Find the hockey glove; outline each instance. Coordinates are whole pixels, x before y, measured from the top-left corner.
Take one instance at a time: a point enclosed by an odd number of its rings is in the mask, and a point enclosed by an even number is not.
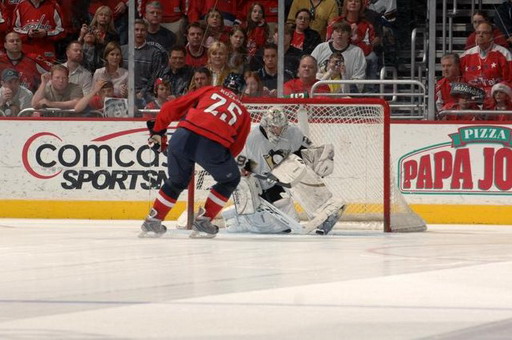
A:
[[[156,152],[163,152],[167,147],[167,134],[166,136],[167,131],[166,129],[158,131],[154,131],[153,129],[155,124],[155,120],[149,120],[146,122],[149,133],[150,131],[150,136],[148,140],[148,145]]]

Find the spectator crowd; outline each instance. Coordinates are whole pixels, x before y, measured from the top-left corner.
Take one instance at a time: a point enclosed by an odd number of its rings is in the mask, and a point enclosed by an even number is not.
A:
[[[140,112],[158,109],[167,101],[209,84],[219,85],[230,72],[243,73],[247,84],[245,96],[272,97],[277,96],[278,80],[277,56],[279,51],[277,26],[278,0],[136,0],[135,24],[133,28],[135,51],[128,50],[128,0],[0,0],[0,107],[0,114],[13,117],[26,108],[40,109],[53,108],[73,110],[83,116],[90,116],[92,111],[107,112],[106,103],[119,106],[128,96],[128,72],[134,73],[135,103]],[[376,79],[385,59],[382,54],[390,46],[382,46],[390,27],[396,27],[396,0],[287,0],[285,18],[283,88],[286,97],[307,97],[313,85],[320,80],[347,80]],[[508,49],[512,39],[500,32],[512,32],[512,27],[494,27],[486,14],[480,11],[472,16],[474,31],[468,38],[467,49],[462,55],[448,54],[441,59],[443,78],[436,85],[436,106],[439,112],[462,107],[459,98],[466,97],[472,108],[500,110],[510,107],[512,89],[510,85],[512,56]],[[315,91],[335,93],[376,92],[376,86],[346,85],[318,86]],[[512,26],[511,10],[499,8],[503,12],[500,22]],[[128,70],[128,56],[134,56],[135,70]],[[483,118],[496,119],[507,116],[491,115]],[[463,117],[446,115],[449,120]],[[512,7],[512,0],[501,6]],[[478,115],[470,119],[484,119]]]

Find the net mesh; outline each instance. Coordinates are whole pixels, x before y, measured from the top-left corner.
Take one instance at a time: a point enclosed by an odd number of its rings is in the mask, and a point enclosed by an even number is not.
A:
[[[253,123],[258,123],[265,111],[272,107],[281,107],[286,113],[291,124],[297,124],[315,145],[320,145],[330,143],[334,145],[335,152],[333,173],[324,179],[327,186],[334,195],[342,199],[347,206],[339,224],[341,228],[383,229],[384,203],[383,177],[384,173],[384,138],[385,110],[383,106],[378,104],[312,103],[288,103],[251,103],[246,105],[252,117]],[[422,231],[426,229],[424,221],[410,209],[392,178],[390,196],[391,228],[395,232],[412,231]],[[198,169],[196,176],[196,201],[201,201],[206,197],[208,188],[214,183],[211,178],[203,169]]]

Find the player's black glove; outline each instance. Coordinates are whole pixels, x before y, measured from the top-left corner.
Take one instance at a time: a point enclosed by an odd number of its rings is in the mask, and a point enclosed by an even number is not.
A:
[[[152,149],[157,152],[163,152],[167,147],[167,129],[165,129],[158,131],[154,131],[155,120],[148,120],[146,123],[148,129],[150,133],[150,136],[148,140],[148,144],[151,148]]]

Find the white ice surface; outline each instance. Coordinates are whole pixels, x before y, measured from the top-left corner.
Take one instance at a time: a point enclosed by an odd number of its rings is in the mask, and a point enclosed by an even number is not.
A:
[[[340,231],[328,236],[221,234],[213,240],[188,239],[185,231],[178,231],[159,239],[137,239],[139,221],[17,220],[4,218],[0,223],[0,339],[348,339],[512,339],[512,226],[457,226],[433,225],[424,233],[397,234],[357,231]]]

